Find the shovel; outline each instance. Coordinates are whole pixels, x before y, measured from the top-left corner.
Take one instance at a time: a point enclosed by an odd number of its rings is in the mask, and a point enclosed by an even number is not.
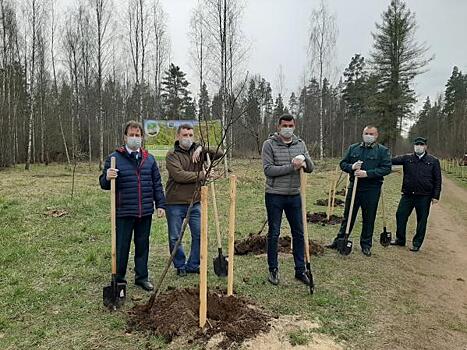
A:
[[[384,193],[384,191],[382,187],[381,196],[382,211],[383,221],[383,232],[381,232],[380,237],[380,244],[385,247],[389,246],[392,239],[392,235],[391,232],[387,231],[386,217],[385,212]]]
[[[355,176],[354,184],[352,192],[350,206],[347,218],[347,222],[345,234],[343,238],[339,238],[336,243],[337,245],[337,249],[341,255],[348,255],[351,253],[353,244],[351,240],[349,240],[350,232],[350,225],[351,223],[354,204],[357,187],[358,182],[358,178],[356,177]]]
[[[112,254],[111,252],[112,260],[112,271],[111,284],[103,288],[103,302],[105,306],[112,310],[115,310],[123,304],[125,300],[126,296],[126,283],[117,282],[116,275],[116,206],[116,202],[115,189],[116,191],[115,179],[111,179],[111,240]],[[116,168],[116,158],[111,156],[111,168]]]
[[[226,277],[228,273],[228,262],[225,256],[223,256],[222,247],[220,227],[218,212],[216,200],[215,189],[214,182],[211,182],[210,186],[211,186],[212,197],[213,201],[213,210],[215,219],[216,231],[217,240],[218,256],[213,259],[214,270],[215,274],[219,277]]]
[[[215,186],[213,181],[210,185],[212,194],[213,204],[213,209],[215,221],[216,229],[218,256],[213,259],[214,270],[215,274],[219,277],[226,277],[228,273],[228,260],[223,256],[220,226],[218,211],[215,190]],[[209,154],[206,154],[207,158],[207,167],[209,168],[211,164],[211,160]]]
[[[306,176],[302,167],[300,173],[300,193],[301,197],[302,217],[304,234],[305,248],[305,258],[306,270],[305,272],[310,282],[309,286],[310,294],[314,294],[314,283],[313,276],[311,270],[310,260],[309,243],[307,222],[306,211]]]

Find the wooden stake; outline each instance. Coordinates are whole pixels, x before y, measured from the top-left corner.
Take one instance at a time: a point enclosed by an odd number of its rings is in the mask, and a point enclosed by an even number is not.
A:
[[[208,251],[208,186],[201,186],[201,225],[200,258],[200,273],[199,296],[200,301],[199,314],[199,325],[202,329],[205,326],[207,318],[207,273]]]
[[[350,174],[347,174],[346,184],[345,189],[345,196],[344,196],[346,200],[347,196],[348,190],[350,178]]]
[[[333,181],[332,177],[331,176],[330,182],[328,195],[328,199],[327,212],[327,221],[329,221],[331,208],[331,201],[332,197]]]
[[[233,295],[233,288],[234,266],[234,251],[235,229],[236,207],[236,182],[237,178],[236,175],[231,175],[230,180],[230,200],[229,223],[229,227],[228,250],[228,273],[227,296]]]
[[[335,207],[336,191],[338,179],[339,169],[339,165],[337,165],[335,173],[335,177],[334,181],[332,194],[331,207],[330,214],[328,220],[329,221],[334,212]]]

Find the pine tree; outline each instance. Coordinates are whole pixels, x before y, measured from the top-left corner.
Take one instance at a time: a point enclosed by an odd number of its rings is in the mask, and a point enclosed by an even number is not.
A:
[[[203,83],[202,88],[200,92],[200,97],[198,101],[198,119],[201,120],[211,120],[211,111],[210,104],[211,104],[207,88],[206,83]]]
[[[280,93],[276,99],[273,112],[273,116],[276,120],[285,112],[284,110],[284,106],[281,94]]]
[[[295,117],[297,116],[298,112],[298,103],[297,98],[295,94],[295,92],[292,92],[290,96],[288,106],[289,104],[289,110],[291,114]]]
[[[415,42],[416,23],[414,14],[410,11],[402,0],[392,0],[388,8],[382,15],[382,24],[376,24],[376,33],[372,33],[374,41],[372,56],[373,63],[378,79],[378,98],[376,102],[380,115],[380,127],[382,134],[381,141],[387,143],[393,148],[400,134],[404,120],[408,116],[415,101],[415,94],[410,84],[417,75],[424,72],[424,68],[432,58],[424,58],[428,50],[425,44]]]
[[[191,119],[195,117],[195,114],[193,110],[193,103],[190,96],[190,92],[187,88],[189,83],[185,78],[186,73],[180,70],[180,67],[176,66],[172,63],[167,71],[165,71],[165,75],[162,82],[163,88],[162,98],[166,116],[170,119]]]

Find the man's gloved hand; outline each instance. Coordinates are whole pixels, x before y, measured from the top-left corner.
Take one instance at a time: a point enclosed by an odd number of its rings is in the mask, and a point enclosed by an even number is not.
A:
[[[292,163],[293,165],[296,170],[300,169],[302,167],[306,168],[305,156],[303,155],[297,155],[292,159]]]
[[[108,170],[107,168],[106,178],[109,182],[112,178],[113,179],[117,178],[119,169],[110,168]]]
[[[361,168],[361,164],[362,166],[363,161],[360,161],[360,160],[356,162],[352,165],[352,170],[360,170]]]
[[[194,152],[193,151],[192,159],[193,163],[196,163],[200,161],[201,157],[200,157],[202,150],[202,146],[198,146]]]
[[[364,170],[356,170],[354,174],[356,177],[360,178],[364,178],[368,177],[367,172]]]

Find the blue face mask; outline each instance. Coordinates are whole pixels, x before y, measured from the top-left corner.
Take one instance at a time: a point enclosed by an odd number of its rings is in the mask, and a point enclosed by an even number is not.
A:
[[[142,138],[140,137],[129,137],[131,136],[127,137],[127,144],[128,148],[134,151],[139,150],[137,149],[141,148],[142,142]]]
[[[422,155],[425,151],[425,146],[423,145],[414,145],[414,152],[418,155]]]
[[[280,130],[279,134],[283,137],[287,139],[291,138],[292,137],[294,132],[294,128],[292,127],[282,127]]]
[[[371,144],[375,142],[376,138],[374,135],[363,135],[363,142],[366,144]]]

